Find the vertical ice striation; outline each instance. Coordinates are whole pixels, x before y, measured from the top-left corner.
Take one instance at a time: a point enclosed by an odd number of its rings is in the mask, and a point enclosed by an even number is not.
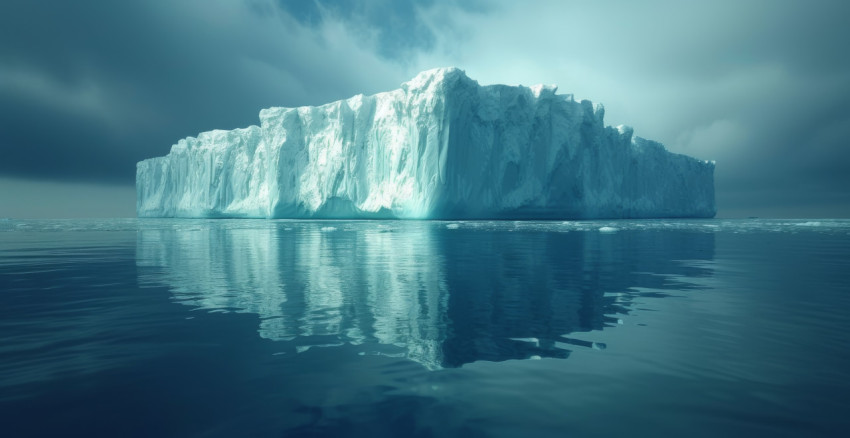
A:
[[[167,156],[141,161],[137,166],[137,214],[142,217],[397,218],[589,218],[710,217],[715,214],[713,173],[715,164],[668,152],[661,144],[634,136],[630,127],[604,127],[602,106],[556,94],[555,86],[481,86],[456,67],[423,72],[397,90],[369,96],[362,95],[317,107],[271,108],[260,111],[260,125],[231,131],[211,131],[179,141]]]

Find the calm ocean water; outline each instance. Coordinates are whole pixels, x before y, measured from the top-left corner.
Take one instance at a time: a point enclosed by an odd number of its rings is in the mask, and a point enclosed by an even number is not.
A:
[[[118,437],[447,436],[838,436],[850,428],[850,221],[755,220],[507,222],[184,220],[0,221],[0,437]]]

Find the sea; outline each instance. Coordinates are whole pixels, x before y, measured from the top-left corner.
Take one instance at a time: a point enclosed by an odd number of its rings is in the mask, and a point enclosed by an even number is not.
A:
[[[0,437],[606,437],[610,436],[765,437],[847,436],[850,431],[850,220],[743,219],[575,221],[357,221],[108,219],[100,220],[0,220]]]

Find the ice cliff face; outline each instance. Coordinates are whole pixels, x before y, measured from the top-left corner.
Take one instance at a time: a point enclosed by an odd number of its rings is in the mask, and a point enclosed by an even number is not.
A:
[[[359,96],[317,107],[271,108],[260,111],[260,125],[231,131],[214,130],[178,141],[169,154],[137,163],[137,212],[140,217],[387,218],[591,218],[710,217],[715,214],[713,174],[715,164],[668,152],[661,144],[633,136],[632,128],[603,126],[604,109],[587,101],[575,102],[571,95],[555,95],[556,87],[481,86],[456,68],[425,71],[396,90],[371,96]]]

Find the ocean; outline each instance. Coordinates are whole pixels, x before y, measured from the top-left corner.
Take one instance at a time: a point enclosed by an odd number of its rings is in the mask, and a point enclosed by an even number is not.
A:
[[[0,220],[0,437],[377,437],[652,436],[727,437],[838,436],[850,429],[850,220],[778,220],[458,221],[341,221],[109,219],[101,220]]]

